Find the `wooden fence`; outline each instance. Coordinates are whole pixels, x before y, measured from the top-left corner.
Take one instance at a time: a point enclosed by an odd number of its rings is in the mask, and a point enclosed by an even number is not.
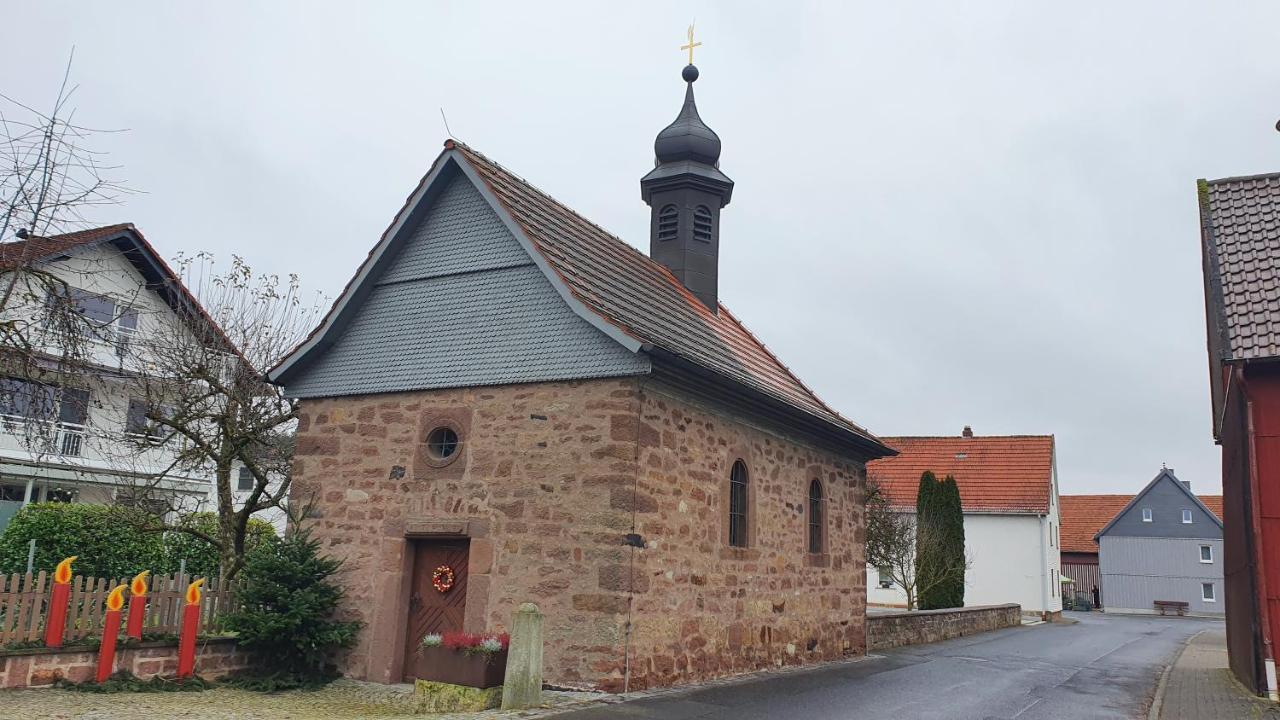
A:
[[[0,648],[43,640],[45,631],[44,619],[52,593],[52,577],[44,571],[35,574],[0,576]],[[75,576],[72,580],[65,638],[66,642],[101,635],[107,595],[117,585],[129,583],[130,578],[112,579]],[[176,574],[149,577],[148,605],[144,619],[143,634],[175,634],[179,632],[186,590],[192,577]],[[202,589],[200,635],[221,631],[221,617],[234,606],[234,584],[226,589],[219,588],[217,578],[210,578]],[[128,617],[130,594],[126,589],[124,619]]]

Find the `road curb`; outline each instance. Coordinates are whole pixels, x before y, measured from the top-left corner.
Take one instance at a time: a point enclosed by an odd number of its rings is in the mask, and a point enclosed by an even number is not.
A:
[[[1207,629],[1197,632],[1185,640],[1181,648],[1171,663],[1164,668],[1157,686],[1150,710],[1147,716],[1147,720],[1159,720],[1168,679],[1171,672],[1195,638],[1207,631]]]

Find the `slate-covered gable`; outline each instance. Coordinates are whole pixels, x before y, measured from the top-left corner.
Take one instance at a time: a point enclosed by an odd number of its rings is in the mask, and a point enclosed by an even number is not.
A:
[[[1222,539],[1222,522],[1190,490],[1186,489],[1170,470],[1164,469],[1105,526],[1098,532],[1096,537],[1110,536]],[[1192,514],[1192,523],[1182,523],[1182,510],[1190,510]],[[1143,522],[1143,509],[1151,509],[1152,522]]]
[[[288,391],[299,398],[323,397],[438,388],[632,375],[649,371],[648,360],[618,345],[573,312],[467,178],[457,174],[438,195],[429,210],[379,275],[371,279],[373,287],[330,347],[288,382]]]

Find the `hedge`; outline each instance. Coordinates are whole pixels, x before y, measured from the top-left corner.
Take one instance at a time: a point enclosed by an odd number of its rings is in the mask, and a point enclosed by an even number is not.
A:
[[[0,536],[0,574],[26,572],[29,541],[34,538],[38,543],[33,569],[50,571],[66,556],[77,555],[74,570],[77,575],[124,578],[145,569],[157,573],[177,572],[181,560],[186,559],[188,574],[211,576],[217,568],[218,556],[215,546],[187,533],[150,531],[141,529],[151,518],[138,510],[118,506],[69,503],[36,503],[22,508],[11,520]],[[248,545],[252,546],[275,536],[271,524],[255,518],[250,521]],[[183,520],[203,529],[216,530],[216,514],[196,513]]]

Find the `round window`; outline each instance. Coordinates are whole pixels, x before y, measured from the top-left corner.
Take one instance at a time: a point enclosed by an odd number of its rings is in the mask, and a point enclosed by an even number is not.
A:
[[[433,429],[427,436],[427,451],[434,459],[441,460],[449,459],[457,452],[459,442],[457,433],[451,428],[443,426]]]

